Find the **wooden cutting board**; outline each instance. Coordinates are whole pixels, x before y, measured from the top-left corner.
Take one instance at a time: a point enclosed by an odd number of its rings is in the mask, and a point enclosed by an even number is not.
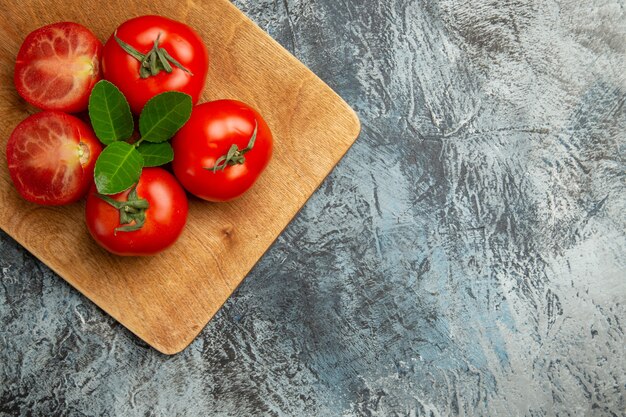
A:
[[[130,0],[101,2],[96,0],[34,1],[13,2],[0,0],[3,13],[0,17],[0,78],[0,227],[78,290],[142,339],[161,352],[171,354],[181,351],[195,338],[315,190],[355,140],[360,130],[358,118],[348,105],[323,82],[226,0],[185,1],[161,0]],[[191,199],[188,223],[180,239],[171,249],[157,256],[144,258],[123,258],[108,254],[92,241],[84,224],[84,201],[67,207],[48,208],[28,203],[19,197],[9,178],[5,155],[6,142],[13,128],[28,115],[37,111],[18,97],[13,84],[13,65],[19,47],[26,34],[43,25],[59,21],[74,21],[86,25],[103,41],[126,19],[145,14],[159,14],[185,22],[196,29],[206,42],[211,58],[210,71],[202,101],[232,97],[249,103],[263,114],[274,133],[275,147],[273,160],[256,185],[243,197],[231,203],[217,204]]]

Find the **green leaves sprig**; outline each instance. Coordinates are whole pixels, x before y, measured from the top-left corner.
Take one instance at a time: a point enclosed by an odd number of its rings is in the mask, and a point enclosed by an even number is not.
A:
[[[128,102],[120,90],[108,81],[102,80],[95,85],[89,100],[89,114],[95,134],[103,144],[107,145],[96,162],[94,176],[96,186],[99,194],[114,194],[124,191],[138,182],[143,167],[160,166],[173,160],[173,150],[168,141],[189,119],[192,109],[192,100],[189,95],[178,92],[167,92],[157,95],[146,103],[139,118],[140,139],[132,144],[127,142],[133,135],[134,123]]]

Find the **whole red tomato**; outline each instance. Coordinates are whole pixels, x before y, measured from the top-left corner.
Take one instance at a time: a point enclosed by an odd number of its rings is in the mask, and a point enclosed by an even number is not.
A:
[[[198,100],[205,83],[209,62],[208,52],[200,36],[187,25],[161,16],[142,16],[125,21],[107,41],[104,47],[102,63],[104,78],[115,84],[125,95],[133,112],[139,114],[148,100],[157,94],[168,91],[177,91],[189,94],[195,104]]]
[[[74,202],[81,198],[88,190],[93,181],[94,166],[102,148],[90,127],[76,117],[58,111],[44,111],[30,116],[21,122],[13,131],[7,143],[6,154],[10,175],[16,188],[23,198],[32,202],[45,205],[60,205]]]
[[[128,256],[153,255],[169,247],[178,239],[186,223],[188,208],[188,201],[184,191],[173,176],[162,168],[144,168],[137,185],[128,190],[115,195],[105,196],[98,194],[95,186],[90,189],[86,205],[86,222],[89,231],[97,243],[114,254]]]
[[[27,36],[21,46],[17,56],[14,74],[14,80],[18,93],[31,104],[42,109],[69,112],[79,112],[87,109],[89,95],[93,87],[101,79],[100,64],[102,44],[92,32],[82,25],[71,22],[59,22],[36,29]]]
[[[241,195],[253,185],[268,164],[272,156],[273,140],[270,129],[260,114],[245,103],[233,100],[219,100],[201,104],[195,107],[189,120],[173,138],[174,158],[172,165],[175,175],[186,189],[193,194],[205,200],[219,202],[231,200]]]

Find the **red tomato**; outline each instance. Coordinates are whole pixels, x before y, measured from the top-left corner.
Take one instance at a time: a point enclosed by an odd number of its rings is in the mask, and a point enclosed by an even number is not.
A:
[[[79,24],[71,22],[61,22],[42,27],[30,33],[23,42],[17,56],[14,75],[14,80],[18,93],[29,103],[42,109],[70,112],[79,112],[87,109],[89,96],[93,86],[101,79],[100,64],[102,44],[91,31]]]
[[[114,254],[128,256],[152,255],[162,251],[170,246],[177,240],[186,224],[188,205],[186,194],[174,177],[162,168],[144,168],[136,188],[111,196],[100,196],[94,185],[90,190],[86,205],[86,222],[89,231],[98,244]],[[131,217],[128,223],[122,223],[121,210],[140,216],[135,218]],[[120,205],[119,209],[114,207],[111,203]]]
[[[8,141],[6,153],[10,175],[19,193],[28,201],[46,205],[60,205],[75,202],[85,194],[93,180],[95,162],[101,151],[102,147],[89,126],[74,116],[54,111],[45,111],[29,116],[15,128]]]
[[[269,127],[258,112],[244,103],[233,100],[219,100],[198,105],[193,110],[190,119],[176,135],[172,141],[174,152],[173,169],[176,176],[184,187],[193,194],[205,200],[217,202],[231,200],[241,195],[254,184],[271,159],[273,144],[273,139]],[[255,137],[254,143],[250,146],[252,137]]]
[[[185,24],[160,16],[142,16],[125,21],[109,39],[104,46],[102,67],[103,65],[104,78],[115,84],[125,95],[133,112],[139,114],[148,100],[157,94],[168,91],[179,91],[190,95],[194,103],[198,101],[207,76],[209,61],[207,50],[198,34]],[[152,75],[150,67],[152,61],[156,75]],[[142,68],[141,60],[145,58],[146,66]]]

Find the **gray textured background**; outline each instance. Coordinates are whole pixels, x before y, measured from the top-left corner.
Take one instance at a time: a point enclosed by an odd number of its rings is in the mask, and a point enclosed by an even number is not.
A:
[[[624,326],[626,319],[626,163],[626,21],[624,1],[563,1],[239,0],[236,4],[340,93],[360,113],[363,134],[340,164],[198,339],[181,354],[168,358],[150,349],[61,280],[7,236],[0,233],[0,414],[129,416],[286,415],[300,416],[579,415],[625,415],[626,365]]]

